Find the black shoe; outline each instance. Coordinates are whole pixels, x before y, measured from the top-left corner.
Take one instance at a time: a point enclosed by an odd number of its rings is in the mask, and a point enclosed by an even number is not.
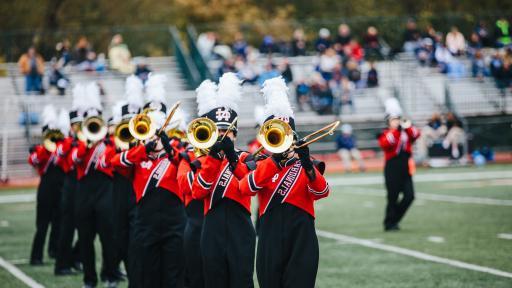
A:
[[[40,266],[44,265],[42,260],[38,259],[31,259],[30,261],[30,265],[33,266]]]
[[[48,254],[51,259],[55,259],[56,257],[56,252],[54,251],[48,251]]]
[[[75,271],[79,272],[83,272],[83,268],[81,262],[78,261],[74,262],[74,263],[72,267]]]
[[[125,281],[127,276],[126,273],[125,273],[118,268],[114,271],[113,280],[117,281],[118,282]]]
[[[387,232],[395,231],[399,231],[400,229],[399,225],[397,224],[391,224],[393,225],[386,226],[384,230]]]
[[[70,268],[62,268],[64,269],[55,270],[54,272],[55,276],[65,276],[77,274]]]

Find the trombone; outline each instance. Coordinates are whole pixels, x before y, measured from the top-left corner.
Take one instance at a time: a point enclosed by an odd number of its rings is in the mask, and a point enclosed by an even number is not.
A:
[[[271,119],[264,122],[257,135],[257,139],[262,146],[253,155],[255,156],[264,149],[272,153],[282,153],[290,149],[298,149],[313,143],[328,135],[332,135],[341,122],[338,120],[323,127],[318,130],[303,137],[299,142],[305,142],[296,146],[297,141],[293,141],[293,133],[294,133],[289,124],[279,119]]]

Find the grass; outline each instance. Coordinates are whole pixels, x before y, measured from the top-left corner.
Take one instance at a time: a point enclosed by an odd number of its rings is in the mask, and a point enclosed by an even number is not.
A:
[[[317,229],[365,239],[369,239],[390,245],[416,250],[433,255],[512,272],[512,241],[498,238],[498,233],[512,233],[512,206],[464,204],[417,199],[401,225],[403,229],[397,233],[384,233],[381,225],[385,203],[383,184],[364,184],[364,177],[382,175],[378,173],[363,174],[338,175],[332,174],[328,177],[361,177],[361,183],[350,187],[344,186],[334,187],[330,197],[317,202]],[[323,238],[319,238],[320,246],[320,264],[317,280],[317,287],[512,287],[512,279],[431,262],[397,254]],[[19,260],[28,258],[34,230],[34,203],[0,204],[0,256],[14,263],[28,275],[47,287],[80,287],[82,275],[57,278],[53,276],[53,262],[46,259],[47,264],[41,267],[32,267]],[[512,200],[512,182],[508,179],[474,180],[468,181],[424,182],[415,184],[416,192],[450,195],[462,197],[481,197],[505,200]],[[419,169],[419,174],[488,171],[512,171],[512,166],[496,165],[483,168],[466,167],[434,170]],[[0,269],[0,287],[21,287],[21,283],[5,270]],[[35,192],[32,190],[2,191],[0,195]],[[440,243],[429,241],[430,236],[442,237],[445,241]],[[369,195],[356,193],[366,189],[377,193]],[[120,287],[127,287],[125,282]]]

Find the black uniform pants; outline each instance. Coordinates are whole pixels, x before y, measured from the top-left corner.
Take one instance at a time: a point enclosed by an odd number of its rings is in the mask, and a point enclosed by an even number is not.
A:
[[[186,221],[184,206],[181,200],[174,194],[162,188],[157,188],[146,193],[137,206],[138,210],[137,227],[141,242],[142,282],[142,287],[150,288],[167,287],[183,287],[184,271],[183,235]]]
[[[253,278],[255,246],[255,231],[248,211],[238,203],[228,198],[222,198],[208,213],[204,218],[203,228],[201,238],[201,251],[203,259],[203,264],[205,283],[205,287],[210,288],[224,287],[227,288],[239,288],[254,287]]]
[[[200,244],[201,234],[204,216],[204,205],[203,201],[196,200],[192,200],[186,208],[187,219],[187,223],[185,228],[184,239],[185,263],[185,287],[190,288],[204,288],[204,282],[202,258],[200,248]]]
[[[93,170],[78,182],[78,190],[75,199],[75,213],[79,237],[81,259],[83,264],[84,276],[84,283],[95,286],[98,282],[96,268],[94,242],[97,233],[101,241],[104,268],[106,280],[114,280],[115,260],[115,252],[113,240],[112,189],[112,179],[103,173]]]
[[[303,288],[313,288],[315,284],[319,260],[319,249],[313,217],[301,209],[290,204],[284,203],[269,210],[260,218],[260,222],[258,234],[258,244],[256,266],[258,282],[261,288]]]
[[[399,223],[414,200],[414,189],[411,175],[409,173],[408,166],[409,154],[403,152],[386,162],[384,171],[385,177],[385,183],[387,191],[387,203],[384,224],[385,228],[393,226]],[[403,197],[399,201],[399,196],[402,191]]]
[[[59,207],[61,190],[64,179],[64,173],[60,167],[54,165],[50,165],[45,174],[41,176],[40,183],[37,192],[36,217],[36,230],[33,241],[31,255],[31,260],[42,261],[44,246],[49,225],[51,224],[51,229],[48,248],[49,254],[54,255],[57,253],[60,218]]]
[[[131,181],[125,177],[117,173],[114,173],[113,185],[114,221],[114,241],[116,249],[116,266],[117,268],[122,260],[127,270],[129,274],[128,250],[130,239],[130,217],[129,213],[131,208],[135,205],[135,199]],[[132,225],[134,224],[132,220]]]
[[[74,211],[75,197],[77,186],[76,171],[71,171],[65,175],[61,193],[60,206],[61,220],[57,254],[55,265],[55,270],[68,269],[72,267],[74,262],[79,260],[79,251],[77,243],[74,249],[72,245],[76,227]]]

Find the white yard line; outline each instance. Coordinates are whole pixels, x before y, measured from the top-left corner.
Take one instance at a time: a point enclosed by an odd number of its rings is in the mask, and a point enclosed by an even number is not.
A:
[[[330,232],[321,230],[317,230],[317,235],[321,237],[354,244],[366,247],[385,251],[403,255],[427,261],[438,263],[469,270],[481,272],[503,277],[512,278],[512,273],[488,267],[468,263],[456,260],[436,256],[413,250],[390,245],[375,242],[375,241],[363,239],[345,235]]]
[[[414,177],[414,182],[420,183],[421,182],[446,182],[453,181],[474,180],[478,180],[512,178],[512,171],[484,171],[480,172],[435,173],[417,174]],[[378,176],[369,176],[351,177],[347,176],[335,177],[328,177],[328,181],[330,185],[345,186],[379,184],[384,184],[384,177],[380,175]]]
[[[449,202],[453,203],[466,204],[479,204],[483,205],[506,206],[512,206],[512,200],[497,199],[491,198],[480,197],[460,196],[446,195],[442,194],[424,193],[415,193],[418,199],[434,201]],[[346,187],[348,188],[341,192],[340,193],[375,196],[384,197],[386,196],[386,190],[382,189],[371,188],[355,187]],[[328,183],[332,186],[337,186],[330,183]]]
[[[29,194],[7,195],[4,195],[0,196],[0,204],[20,203],[30,202],[34,202],[36,199],[36,195],[35,193],[31,193]]]
[[[10,263],[6,261],[1,257],[0,258],[0,266],[2,267],[18,279],[24,283],[29,287],[34,288],[43,288],[45,287],[34,280],[34,279],[28,276],[23,272],[19,269]]]

